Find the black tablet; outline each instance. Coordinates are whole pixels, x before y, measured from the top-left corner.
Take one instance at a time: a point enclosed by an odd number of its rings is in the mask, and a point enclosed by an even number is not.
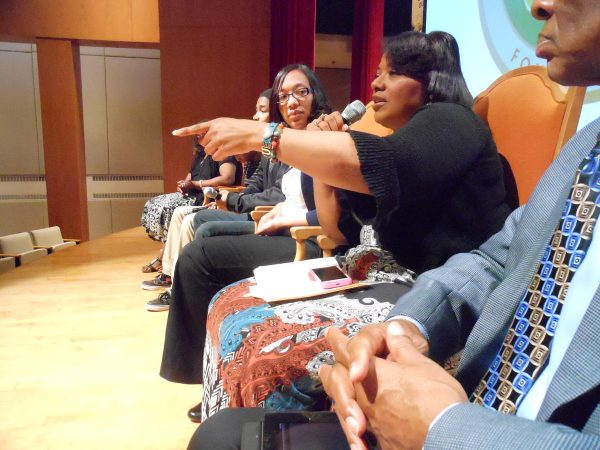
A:
[[[298,450],[302,449],[321,450],[332,449],[349,450],[349,446],[335,413],[331,412],[282,412],[280,413],[267,413],[262,424],[262,443],[261,450]]]

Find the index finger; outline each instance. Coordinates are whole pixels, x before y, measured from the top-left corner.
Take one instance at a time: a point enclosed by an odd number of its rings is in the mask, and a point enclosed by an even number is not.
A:
[[[205,122],[201,122],[194,125],[189,126],[177,129],[172,131],[172,135],[180,137],[184,136],[197,135],[202,135],[206,133],[210,127],[211,121],[207,121]]]
[[[359,382],[365,379],[367,375],[371,358],[375,356],[384,357],[387,351],[386,340],[386,329],[389,323],[385,323],[364,326],[358,334],[351,339],[347,349],[350,363],[350,377],[353,382]]]
[[[345,335],[337,328],[332,326],[328,328],[325,336],[327,341],[331,345],[335,358],[336,362],[342,365],[347,368],[349,365],[349,358],[347,350],[347,346],[350,339]]]

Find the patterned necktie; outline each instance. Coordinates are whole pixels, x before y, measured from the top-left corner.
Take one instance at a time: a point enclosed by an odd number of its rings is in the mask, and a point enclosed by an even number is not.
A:
[[[577,268],[581,265],[591,241],[593,228],[597,220],[600,207],[600,134],[596,145],[577,170],[574,183],[557,227],[553,234],[534,275],[518,306],[512,323],[497,355],[471,397],[471,402],[508,414],[515,414],[520,403],[532,386],[536,378],[542,371],[549,355],[551,343],[557,327],[564,300],[570,283]]]

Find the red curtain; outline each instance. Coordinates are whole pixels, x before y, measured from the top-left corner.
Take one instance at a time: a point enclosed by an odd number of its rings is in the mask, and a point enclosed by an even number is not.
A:
[[[355,0],[354,20],[352,50],[351,87],[351,99],[359,99],[365,103],[371,100],[371,92],[370,83],[374,78],[382,53],[382,49],[384,29],[384,0]]]
[[[316,0],[272,0],[271,7],[271,44],[270,73],[271,81],[280,69],[289,63],[303,63],[314,70],[315,54],[316,10]]]

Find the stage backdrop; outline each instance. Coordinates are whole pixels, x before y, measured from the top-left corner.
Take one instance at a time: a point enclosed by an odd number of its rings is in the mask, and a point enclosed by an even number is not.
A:
[[[523,66],[535,64],[545,66],[545,61],[535,57],[535,50],[537,35],[543,24],[533,19],[530,14],[531,0],[427,0],[425,26],[427,31],[439,30],[448,32],[455,36],[460,46],[462,67],[469,87],[474,96],[480,93],[504,72]],[[600,88],[588,88],[579,124],[579,129],[600,115]]]

